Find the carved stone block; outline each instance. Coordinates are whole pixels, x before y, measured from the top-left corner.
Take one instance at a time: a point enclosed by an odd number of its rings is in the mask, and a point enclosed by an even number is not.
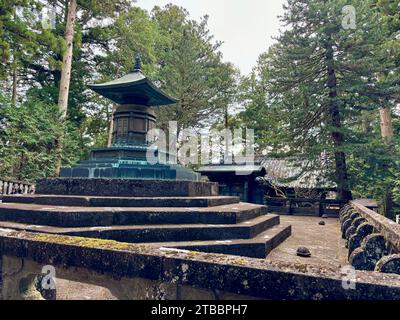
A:
[[[350,256],[353,251],[357,248],[361,246],[362,242],[366,236],[373,233],[374,229],[372,225],[367,222],[364,222],[358,226],[355,233],[349,238],[348,242],[349,256]]]
[[[386,273],[400,274],[400,254],[394,254],[392,255],[386,256],[380,259],[376,265],[375,270],[376,271]]]
[[[373,271],[377,263],[383,256],[387,255],[387,250],[386,241],[382,235],[378,234],[371,234],[366,236],[362,242],[361,246],[353,251],[350,256],[349,260],[351,264],[354,268],[358,270],[362,270]]]

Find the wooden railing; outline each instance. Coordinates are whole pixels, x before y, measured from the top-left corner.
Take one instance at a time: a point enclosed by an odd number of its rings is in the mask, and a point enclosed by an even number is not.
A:
[[[320,216],[327,215],[333,217],[338,217],[340,209],[347,203],[347,201],[332,199],[322,199],[300,198],[279,198],[265,197],[265,203],[268,207],[270,212],[275,212],[283,214],[294,215],[316,216]]]
[[[5,180],[1,180],[0,178],[0,195],[22,194],[31,194],[35,192],[35,184],[33,183],[21,182],[17,181]]]

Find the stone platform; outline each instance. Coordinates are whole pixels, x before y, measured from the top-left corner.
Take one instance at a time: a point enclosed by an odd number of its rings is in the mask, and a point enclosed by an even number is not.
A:
[[[118,299],[151,300],[221,300],[254,299],[283,300],[400,300],[400,275],[375,272],[355,271],[354,276],[357,281],[355,290],[343,286],[343,274],[340,269],[310,265],[275,261],[271,262],[258,259],[197,252],[138,244],[129,244],[112,241],[18,231],[10,229],[0,229],[0,299],[43,299],[35,288],[35,277],[43,272],[43,266],[52,265],[56,269],[57,281],[57,296],[62,295],[65,289],[59,285],[58,279],[89,284],[108,289],[111,295]]]
[[[291,224],[280,224],[280,216],[268,213],[265,206],[239,202],[239,197],[230,197],[218,196],[218,185],[213,183],[186,181],[169,181],[98,179],[60,179],[40,180],[37,185],[37,195],[4,196],[0,205],[0,227],[14,230],[112,240],[129,243],[146,243],[159,247],[177,248],[215,253],[221,253],[259,258],[263,258],[291,234]]]
[[[326,225],[320,225],[321,218],[317,217],[303,216],[294,216],[282,215],[280,218],[282,224],[290,224],[292,227],[292,235],[278,247],[273,250],[266,258],[267,261],[280,261],[288,263],[295,263],[304,264],[334,268],[340,270],[343,266],[348,265],[347,252],[345,245],[345,241],[341,238],[340,223],[338,218],[333,218],[323,219]],[[313,256],[306,258],[297,256],[296,251],[300,246],[307,247]]]
[[[60,178],[54,178],[52,179],[44,179],[38,180],[36,187],[36,193],[46,195],[72,195],[91,196],[124,197],[182,197],[205,196],[218,196],[218,184],[209,182],[180,181],[168,180],[146,180],[124,179],[108,179]]]

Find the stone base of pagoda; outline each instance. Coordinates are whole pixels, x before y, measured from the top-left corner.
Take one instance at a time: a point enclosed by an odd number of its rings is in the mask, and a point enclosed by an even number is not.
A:
[[[140,179],[163,180],[176,180],[199,181],[201,175],[183,167],[176,166],[160,165],[161,164],[152,165],[137,161],[127,160],[108,160],[106,159],[102,161],[95,161],[93,160],[83,161],[71,168],[61,168],[60,178],[103,178],[126,179]]]
[[[90,154],[90,160],[97,161],[101,161],[110,159],[115,160],[131,160],[143,162],[143,161],[147,162],[147,157],[148,153],[158,161],[155,162],[162,164],[166,164],[168,160],[170,164],[171,163],[175,163],[176,156],[161,150],[153,149],[146,145],[137,145],[133,146],[114,146],[107,148],[101,148],[93,149]]]
[[[167,164],[167,160],[173,163],[176,156],[159,150],[152,150],[151,154],[155,159],[158,164],[151,164],[147,159],[147,153],[151,147],[145,146],[115,146],[108,148],[95,149],[91,151],[90,160],[86,160],[82,161],[70,168],[61,168],[60,178],[101,178],[124,179],[140,179],[163,180],[175,180],[198,181],[201,175],[189,169],[176,165]]]

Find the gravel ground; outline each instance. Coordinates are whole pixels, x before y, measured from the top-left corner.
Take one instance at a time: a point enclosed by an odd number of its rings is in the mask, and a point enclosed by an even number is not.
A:
[[[270,253],[266,259],[270,261],[277,260],[286,261],[294,263],[302,263],[324,265],[332,267],[340,267],[348,264],[347,257],[347,250],[345,247],[345,242],[341,237],[340,224],[339,219],[335,218],[324,219],[317,217],[291,216],[285,216],[281,215],[281,223],[288,223],[292,225],[292,235]],[[308,258],[299,257],[296,254],[298,247],[307,247],[310,251],[312,256]],[[326,224],[322,226],[318,224],[322,219]]]

